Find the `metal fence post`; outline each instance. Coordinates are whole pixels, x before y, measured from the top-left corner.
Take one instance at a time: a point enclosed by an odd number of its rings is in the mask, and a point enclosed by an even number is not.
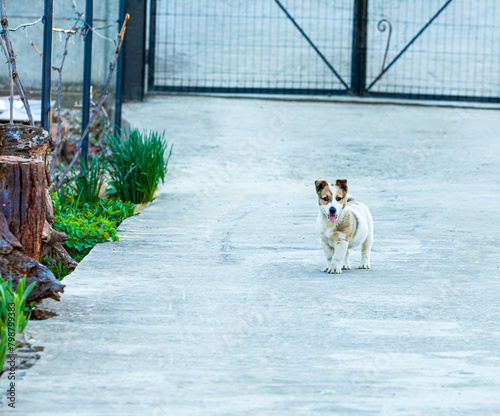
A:
[[[354,0],[353,36],[352,43],[352,55],[351,78],[351,91],[355,94],[360,96],[364,94],[366,86],[367,49],[367,34],[368,12],[368,0]]]
[[[53,0],[45,0],[44,9],[44,17],[43,21],[44,23],[43,44],[42,83],[41,106],[41,125],[43,129],[50,131],[50,118],[51,82],[52,60],[52,41],[53,19]]]
[[[123,56],[123,98],[126,100],[134,100],[143,101],[145,92],[145,80],[146,40],[147,0],[126,0],[126,10],[131,16],[127,26],[122,52]]]
[[[155,80],[155,69],[156,39],[157,35],[156,31],[157,9],[157,0],[151,0],[150,5],[150,11],[149,34],[149,41],[147,57],[148,75],[148,88],[150,89],[154,88]]]
[[[84,59],[83,91],[82,106],[82,133],[83,133],[89,121],[91,102],[91,86],[92,62],[93,14],[93,0],[86,0],[85,19]],[[89,133],[87,133],[82,142],[81,155],[82,166],[87,166],[89,145]]]

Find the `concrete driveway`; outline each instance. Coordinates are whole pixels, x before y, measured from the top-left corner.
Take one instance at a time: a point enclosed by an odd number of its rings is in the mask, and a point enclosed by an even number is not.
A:
[[[18,386],[18,415],[250,415],[500,415],[500,258],[499,253],[500,219],[499,111],[388,105],[296,102],[171,96],[125,106],[125,116],[133,126],[162,130],[175,145],[167,182],[160,197],[145,212],[123,223],[120,243],[99,244],[66,281],[67,288],[61,302],[49,304],[60,316],[30,324],[28,331],[34,344],[45,347],[37,364],[28,371]],[[376,226],[371,270],[352,270],[338,276],[322,273],[325,262],[314,228],[317,212],[314,179],[347,177],[351,193],[371,208]],[[360,254],[356,249],[350,261],[359,262]]]

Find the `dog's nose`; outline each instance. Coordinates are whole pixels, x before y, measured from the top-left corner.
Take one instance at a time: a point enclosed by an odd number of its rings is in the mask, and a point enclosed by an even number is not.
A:
[[[329,211],[331,215],[334,215],[336,212],[336,208],[334,207],[330,207]]]

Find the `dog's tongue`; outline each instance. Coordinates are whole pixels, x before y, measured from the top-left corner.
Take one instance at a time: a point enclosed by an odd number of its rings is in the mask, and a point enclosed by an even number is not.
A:
[[[336,221],[337,217],[334,215],[329,215],[328,218],[330,222],[332,222]]]

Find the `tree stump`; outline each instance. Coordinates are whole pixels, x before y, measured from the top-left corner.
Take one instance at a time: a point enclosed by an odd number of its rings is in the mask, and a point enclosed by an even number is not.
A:
[[[34,259],[38,259],[41,252],[43,230],[46,218],[45,166],[43,161],[26,159],[16,156],[0,156],[0,201],[3,215],[10,231],[21,243],[24,253]]]
[[[46,160],[51,141],[51,137],[49,133],[41,128],[19,125],[0,125],[0,156],[18,156],[27,159],[34,159],[43,161],[45,167],[47,167]],[[48,173],[44,185],[46,206],[45,210],[46,216],[46,222],[43,229],[41,254],[70,269],[74,269],[77,263],[67,252],[61,244],[68,239],[65,233],[55,231],[53,227],[54,220],[52,202],[48,188],[50,180]]]
[[[41,128],[19,125],[0,125],[0,205],[0,273],[4,279],[12,278],[14,285],[25,275],[29,283],[36,280],[37,284],[28,297],[28,301],[39,301],[48,296],[59,301],[59,292],[63,291],[64,285],[59,282],[48,268],[38,262],[39,256],[47,251],[51,254],[51,258],[61,262],[68,267],[74,268],[76,263],[61,245],[66,237],[64,233],[57,233],[52,226],[54,220],[51,200],[49,191],[46,164],[50,138],[49,134]]]
[[[0,156],[17,156],[25,158],[41,160],[45,163],[49,147],[50,137],[49,133],[40,128],[21,125],[4,124],[0,126]]]
[[[17,156],[0,156],[0,272],[5,280],[11,278],[16,286],[21,277],[26,276],[29,283],[33,281],[38,282],[28,298],[28,302],[37,301],[49,297],[59,300],[59,292],[63,291],[64,287],[53,275],[48,269],[37,261],[41,251],[43,231],[46,223],[46,172],[44,160],[28,159]]]

